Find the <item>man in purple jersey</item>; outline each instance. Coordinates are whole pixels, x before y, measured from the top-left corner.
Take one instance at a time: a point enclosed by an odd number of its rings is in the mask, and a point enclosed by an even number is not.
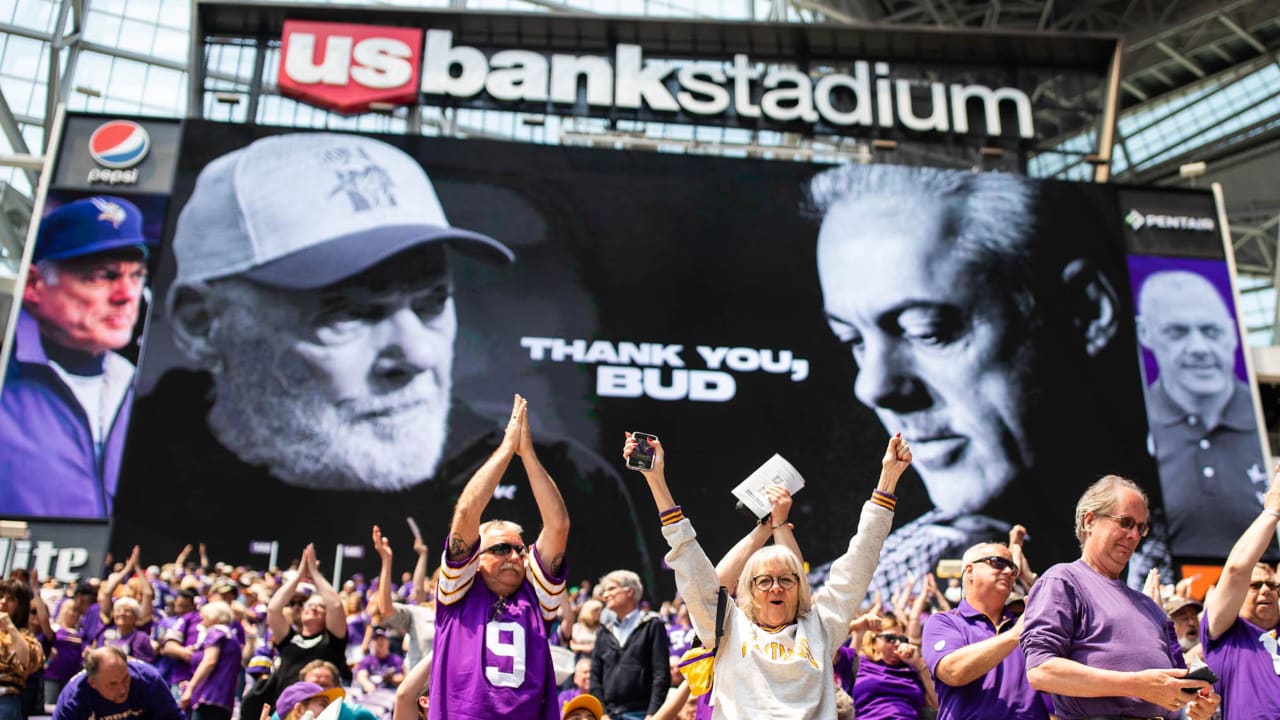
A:
[[[431,674],[429,720],[557,720],[560,716],[554,672],[547,636],[547,623],[555,619],[566,596],[564,557],[570,520],[558,488],[537,459],[527,417],[526,401],[517,394],[502,442],[468,482],[456,504],[437,589],[437,634]],[[512,458],[519,454],[541,517],[542,529],[530,553],[523,543],[520,527],[508,521],[491,520],[481,525],[480,518]]]
[[[1217,584],[1207,597],[1200,633],[1204,646],[1204,660],[1220,677],[1218,688],[1223,696],[1223,720],[1280,717],[1280,655],[1277,651],[1277,627],[1280,623],[1280,585],[1272,568],[1259,560],[1265,551],[1274,546],[1280,511],[1280,465],[1275,478],[1263,499],[1264,509],[1234,545]]]

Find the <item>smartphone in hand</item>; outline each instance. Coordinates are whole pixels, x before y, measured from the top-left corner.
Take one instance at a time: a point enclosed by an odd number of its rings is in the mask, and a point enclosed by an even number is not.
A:
[[[633,432],[632,436],[637,444],[635,449],[627,461],[626,466],[631,469],[638,470],[652,470],[655,450],[649,443],[650,440],[657,440],[657,436],[641,432]]]
[[[1211,684],[1217,683],[1219,679],[1217,675],[1207,665],[1201,664],[1190,670],[1184,677],[1184,679],[1197,680],[1201,680]],[[1194,689],[1184,688],[1182,692],[1193,693],[1198,691]]]

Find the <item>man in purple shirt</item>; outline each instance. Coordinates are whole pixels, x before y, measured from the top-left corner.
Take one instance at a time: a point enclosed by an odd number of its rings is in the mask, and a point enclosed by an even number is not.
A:
[[[105,519],[111,516],[131,403],[134,365],[118,351],[130,344],[139,315],[147,274],[148,240],[143,233],[143,215],[137,207],[123,198],[100,196],[77,200],[58,208],[42,219],[22,298],[12,353],[0,396],[0,515],[26,517],[66,517]]]
[[[1129,588],[1120,577],[1136,548],[1149,529],[1148,499],[1133,481],[1111,474],[1091,485],[1076,505],[1075,528],[1082,550],[1080,560],[1053,566],[1040,577],[1029,593],[1020,642],[1026,661],[1028,679],[1033,688],[1052,694],[1055,714],[1064,720],[1102,716],[1143,717],[1178,717],[1181,710],[1189,720],[1208,720],[1221,700],[1204,681],[1182,679],[1186,673],[1174,629],[1164,612],[1150,597]]]
[[[85,670],[70,681],[60,695],[53,716],[55,720],[187,720],[163,679],[153,667],[146,663],[129,660],[119,648],[109,646],[92,650],[86,657]]]
[[[939,720],[997,717],[1018,720],[1048,720],[1049,715],[1043,696],[1032,688],[1026,678],[1024,654],[1018,644],[1022,628],[1022,621],[1005,607],[1020,571],[1008,547],[999,543],[982,543],[970,547],[963,555],[962,578],[964,596],[956,609],[930,616],[923,629],[922,654],[935,679],[939,700]]]
[[[437,634],[431,674],[429,720],[556,720],[560,717],[554,671],[547,636],[547,624],[555,619],[566,596],[564,557],[569,527],[568,514],[558,488],[538,460],[528,424],[525,399],[516,394],[513,411],[500,445],[466,484],[456,505],[437,588]],[[542,520],[542,529],[530,552],[525,548],[519,526],[499,519],[480,524],[481,517],[510,461],[519,454]]]
[[[1217,584],[1207,597],[1201,627],[1205,661],[1220,677],[1218,688],[1223,695],[1223,720],[1280,717],[1280,654],[1277,650],[1277,627],[1280,623],[1280,585],[1272,568],[1259,560],[1265,551],[1273,546],[1280,517],[1280,466],[1276,467],[1277,474],[1263,500],[1264,509],[1234,545]]]

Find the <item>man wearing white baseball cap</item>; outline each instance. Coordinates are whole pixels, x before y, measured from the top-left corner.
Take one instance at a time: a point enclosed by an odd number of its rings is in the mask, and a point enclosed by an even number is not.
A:
[[[167,292],[167,314],[177,347],[200,370],[170,369],[138,404],[129,442],[113,544],[143,542],[161,549],[193,539],[223,538],[237,546],[261,530],[246,520],[246,503],[272,513],[266,536],[283,543],[363,542],[364,537],[337,533],[374,523],[393,528],[411,513],[432,533],[446,528],[456,493],[501,440],[501,423],[480,416],[452,397],[454,344],[458,331],[450,263],[456,251],[502,266],[515,260],[511,249],[491,236],[450,226],[431,180],[414,157],[380,139],[333,133],[293,133],[263,138],[205,164],[176,223],[172,246],[177,275]],[[548,470],[562,478],[583,477],[583,504],[630,507],[616,470],[574,442],[546,440]],[[514,493],[509,498],[516,521],[537,522],[536,514],[524,518]],[[306,514],[286,513],[304,498],[309,500]]]

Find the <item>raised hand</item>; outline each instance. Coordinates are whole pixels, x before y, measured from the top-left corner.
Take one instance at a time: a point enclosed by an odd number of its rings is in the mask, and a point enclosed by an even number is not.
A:
[[[414,552],[419,555],[425,555],[429,553],[429,548],[422,539],[422,538],[418,537],[414,539],[413,548]]]
[[[897,433],[890,440],[886,449],[886,453],[882,459],[882,470],[886,473],[890,473],[896,480],[910,465],[912,458],[908,442],[901,437],[901,433]]]
[[[389,540],[382,533],[378,525],[372,526],[372,540],[375,550],[383,563],[391,563],[393,556],[393,552]]]
[[[771,485],[765,488],[765,493],[771,504],[771,524],[776,527],[786,524],[792,504],[792,498],[787,488],[781,485]]]
[[[514,454],[518,452],[521,446],[522,436],[522,428],[525,424],[524,415],[527,410],[527,402],[518,394],[514,394],[512,412],[508,423],[505,429],[501,447]]]
[[[520,414],[519,430],[520,434],[519,442],[517,446],[516,453],[523,458],[531,458],[535,457],[531,430],[529,424],[529,415],[527,409],[527,400],[524,409]]]
[[[665,454],[660,441],[656,439],[646,440],[654,450],[654,454],[652,466],[650,470],[640,470],[632,467],[646,476],[657,474],[664,474],[665,460],[664,458]],[[624,461],[635,451],[638,444],[632,433],[627,432],[623,452]]]
[[[1021,546],[1024,542],[1027,535],[1027,529],[1023,526],[1019,524],[1015,524],[1009,531],[1009,546]]]

